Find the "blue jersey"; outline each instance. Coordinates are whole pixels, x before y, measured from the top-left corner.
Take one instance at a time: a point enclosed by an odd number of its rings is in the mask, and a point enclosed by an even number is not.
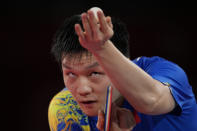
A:
[[[184,71],[177,65],[162,58],[158,57],[150,57],[152,58],[144,57],[140,57],[142,58],[138,58],[133,61],[135,63],[141,68],[155,79],[165,84],[168,84],[172,94],[177,104],[176,108],[171,112],[167,114],[159,115],[147,115],[140,113],[137,114],[140,116],[141,122],[136,125],[133,130],[134,131],[145,131],[143,130],[150,131],[197,131],[197,106],[196,102],[195,97],[192,91],[192,87],[190,86],[186,75]],[[132,108],[129,104],[128,107],[130,106]]]

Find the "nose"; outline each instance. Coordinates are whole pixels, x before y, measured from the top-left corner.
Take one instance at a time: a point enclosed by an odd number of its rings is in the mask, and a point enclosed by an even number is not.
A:
[[[90,83],[88,79],[84,77],[81,77],[77,80],[80,80],[78,82],[77,93],[82,96],[84,96],[88,95],[92,92],[92,88],[90,87]]]

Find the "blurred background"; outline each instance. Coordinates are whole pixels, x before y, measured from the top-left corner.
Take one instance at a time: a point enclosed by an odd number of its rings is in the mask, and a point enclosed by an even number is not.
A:
[[[128,29],[130,34],[131,54],[131,60],[139,56],[160,56],[176,63],[184,69],[188,76],[189,81],[193,88],[193,90],[197,95],[197,83],[196,54],[194,51],[194,46],[197,42],[196,37],[197,21],[195,4],[191,1],[183,1],[185,2],[175,1],[159,0],[155,1],[149,0],[125,1],[123,0],[119,1],[105,0],[107,1],[95,0],[47,0],[49,1],[27,0],[29,1],[16,2],[3,7],[9,10],[2,18],[1,39],[3,40],[1,48],[2,57],[1,64],[5,69],[3,68],[2,74],[6,79],[4,87],[1,88],[7,90],[2,92],[7,94],[5,104],[9,106],[9,110],[4,114],[8,117],[8,124],[7,128],[13,128],[22,131],[49,131],[47,112],[48,114],[48,106],[50,101],[54,95],[64,88],[61,72],[54,58],[50,53],[52,42],[52,38],[56,30],[62,23],[64,19],[72,15],[81,13],[94,6],[101,7],[106,15],[114,16],[119,18],[126,23]]]

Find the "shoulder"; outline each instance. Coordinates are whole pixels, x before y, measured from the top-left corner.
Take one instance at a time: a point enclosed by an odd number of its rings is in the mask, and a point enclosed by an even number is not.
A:
[[[173,63],[169,61],[164,58],[157,56],[148,57],[144,56],[140,56],[142,57],[138,57],[133,60],[132,61],[139,66],[143,68],[144,68],[153,64],[154,63],[160,63],[164,62]]]
[[[177,64],[164,58],[162,58],[158,56],[153,56],[155,57],[143,57],[137,58],[134,60],[132,61],[135,63],[146,72],[154,78],[162,82],[166,82],[170,84],[175,86],[176,87],[185,88],[190,87],[187,75],[183,69]]]
[[[64,89],[64,90],[61,91],[55,95],[52,99],[50,103],[50,106],[55,106],[53,105],[58,106],[67,106],[71,104],[73,105],[77,105],[77,103],[72,96],[72,93],[71,95],[70,91]]]
[[[87,128],[86,127],[84,127],[88,125],[88,121],[87,117],[81,110],[79,106],[72,96],[72,94],[67,90],[63,90],[61,91],[53,97],[50,103],[48,111],[48,115],[49,123],[51,130],[60,130],[64,129],[71,128],[73,124],[78,124],[82,126],[83,128]]]
[[[63,109],[72,108],[74,106],[76,107],[74,108],[79,108],[77,104],[77,103],[72,96],[72,94],[67,90],[63,90],[61,91],[53,97],[50,103],[49,108],[49,113],[55,113],[55,114],[62,111]]]
[[[141,56],[143,57],[139,57],[133,60],[134,63],[136,64],[146,72],[150,74],[151,75],[156,75],[154,74],[161,75],[170,75],[174,74],[172,75],[179,74],[176,76],[181,76],[186,78],[186,74],[182,68],[178,65],[175,63],[164,58],[157,56],[149,57]]]

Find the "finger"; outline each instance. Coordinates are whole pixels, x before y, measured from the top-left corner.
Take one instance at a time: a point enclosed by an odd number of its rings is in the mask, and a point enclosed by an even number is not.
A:
[[[113,28],[113,23],[112,25],[111,17],[109,16],[107,16],[106,19],[107,22],[109,27],[112,28]]]
[[[97,13],[99,20],[101,30],[104,34],[108,29],[108,24],[105,17],[103,12],[99,11]]]
[[[85,37],[89,39],[92,37],[92,33],[90,25],[87,14],[85,13],[84,12],[81,16],[82,20],[82,22],[84,29],[85,33],[84,31],[85,34]]]
[[[84,37],[84,33],[80,25],[79,24],[75,24],[75,31],[79,38],[79,39],[80,44],[84,45],[83,44],[85,40]]]
[[[99,29],[98,20],[97,20],[93,11],[89,10],[88,12],[89,20],[90,25],[94,36],[95,35],[98,33]]]
[[[104,116],[105,118],[103,111],[99,110],[98,115],[98,119],[96,127],[97,125],[97,127],[100,131],[103,130],[104,130],[104,123],[105,119]]]
[[[84,34],[82,29],[80,25],[79,24],[75,24],[75,31],[79,38],[80,36],[83,40],[84,38]]]

